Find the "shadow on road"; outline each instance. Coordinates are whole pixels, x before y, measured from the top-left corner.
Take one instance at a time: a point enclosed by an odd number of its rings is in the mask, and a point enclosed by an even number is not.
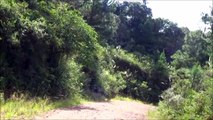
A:
[[[79,111],[83,110],[87,110],[100,111],[92,107],[82,106],[74,106],[72,107],[60,108],[60,110],[75,110]]]

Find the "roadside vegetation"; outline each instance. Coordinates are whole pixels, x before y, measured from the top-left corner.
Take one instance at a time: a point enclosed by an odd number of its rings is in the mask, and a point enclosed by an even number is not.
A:
[[[64,100],[59,100],[55,101],[51,100],[48,98],[37,98],[39,97],[33,98],[29,98],[28,96],[24,95],[17,97],[14,93],[13,97],[6,101],[1,103],[1,118],[4,119],[15,119],[13,118],[20,119],[32,119],[37,115],[41,115],[46,112],[57,108],[61,108],[63,107],[79,105],[88,102],[89,99],[86,99],[82,97],[68,98]]]
[[[21,118],[29,118],[39,113],[60,107],[79,104],[85,100],[96,100],[96,98],[100,98],[104,100],[109,100],[117,96],[124,96],[160,106],[156,114],[158,118],[167,119],[213,119],[213,48],[212,50],[213,42],[212,34],[213,28],[213,22],[212,18],[213,12],[203,15],[202,20],[209,26],[207,33],[200,30],[195,31],[191,31],[187,28],[179,28],[176,23],[162,18],[153,18],[151,9],[146,6],[146,0],[142,3],[128,2],[121,3],[111,0],[80,0],[76,1],[64,0],[0,0],[0,71],[1,117],[10,119]],[[119,97],[115,99],[124,99]]]

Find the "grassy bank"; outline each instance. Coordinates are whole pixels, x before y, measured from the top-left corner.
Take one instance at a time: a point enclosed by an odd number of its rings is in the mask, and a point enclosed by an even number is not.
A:
[[[157,120],[157,119],[161,120],[165,120],[167,119],[163,117],[160,112],[156,109],[156,110],[149,111],[148,114],[148,119],[151,120]]]
[[[111,101],[117,100],[126,101],[132,101],[144,103],[141,101],[130,97],[118,96],[117,96],[113,98],[112,97]]]
[[[1,103],[0,118],[5,119],[29,119],[38,114],[44,112],[54,109],[67,106],[72,106],[81,104],[87,101],[81,97],[70,98],[65,100],[52,101],[46,98],[46,99],[37,98],[29,99],[28,100],[24,97],[20,98],[19,98],[8,100],[5,103],[1,98]]]

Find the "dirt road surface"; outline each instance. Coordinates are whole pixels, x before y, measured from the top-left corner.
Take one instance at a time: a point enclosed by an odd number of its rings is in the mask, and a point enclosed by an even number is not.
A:
[[[103,102],[92,102],[83,104],[78,106],[62,108],[54,110],[48,112],[43,115],[35,117],[35,120],[64,120],[62,119],[71,120],[76,119],[74,120],[85,119],[94,119],[102,119],[107,120],[105,119],[115,120],[130,119],[147,120],[147,117],[148,111],[155,109],[155,107],[150,105],[144,104],[140,102],[128,101],[123,101],[115,100],[117,101]]]

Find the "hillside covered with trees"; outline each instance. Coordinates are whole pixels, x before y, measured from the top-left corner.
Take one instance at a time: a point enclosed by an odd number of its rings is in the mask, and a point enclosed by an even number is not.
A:
[[[169,119],[213,119],[213,39],[212,35],[213,27],[213,10],[210,15],[206,14],[201,18],[203,22],[209,25],[209,32],[204,32],[200,30],[195,31],[191,31],[187,28],[179,28],[176,23],[162,18],[153,18],[151,9],[146,6],[146,0],[142,3],[128,2],[119,3],[112,0],[7,0],[0,0],[0,93],[4,96],[1,100],[3,104],[15,96],[19,97],[23,94],[28,95],[29,99],[37,97],[42,98],[47,98],[51,100],[61,100],[76,96],[91,96],[95,93],[110,99],[118,95],[127,96],[150,103],[159,104],[159,110],[162,118]]]

